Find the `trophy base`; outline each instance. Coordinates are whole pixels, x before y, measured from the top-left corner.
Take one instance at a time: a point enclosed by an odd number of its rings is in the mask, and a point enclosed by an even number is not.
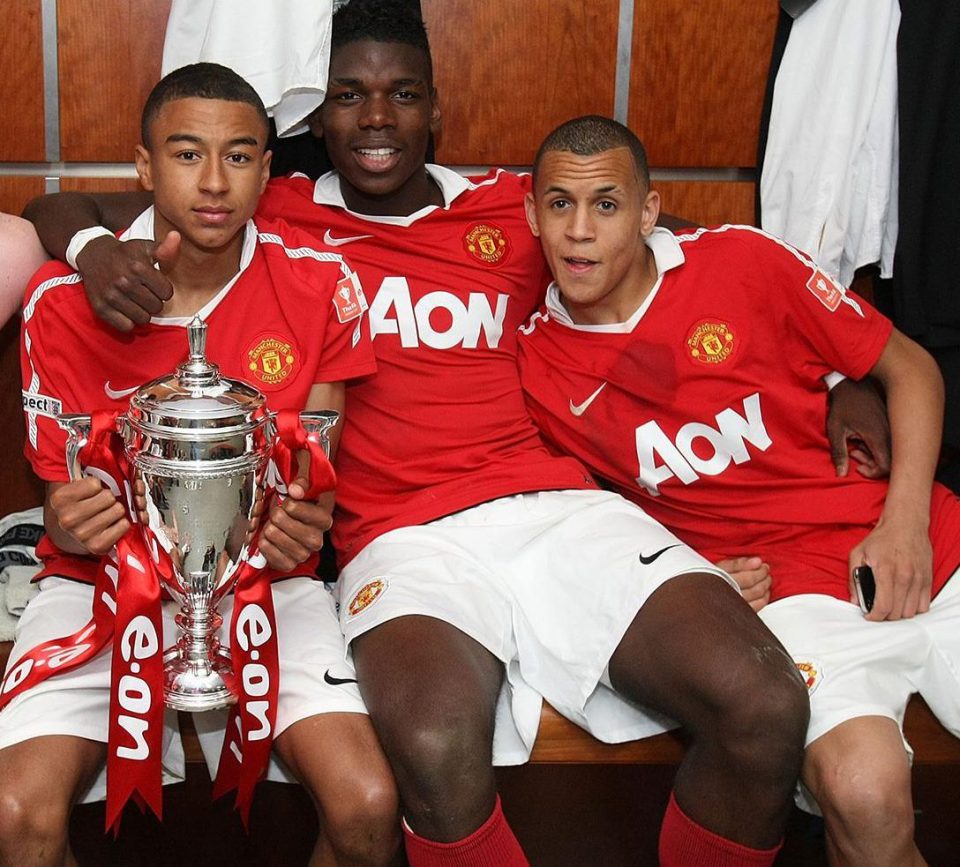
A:
[[[227,685],[232,676],[232,669],[229,652],[220,648],[213,660],[205,660],[205,665],[199,665],[183,657],[179,648],[175,646],[164,653],[164,701],[167,706],[178,711],[199,712],[224,708],[236,703],[236,696]]]

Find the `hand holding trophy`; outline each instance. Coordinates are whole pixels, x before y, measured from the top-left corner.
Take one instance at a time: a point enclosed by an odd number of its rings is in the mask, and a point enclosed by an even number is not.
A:
[[[277,415],[267,410],[265,396],[247,383],[223,377],[205,355],[206,325],[196,317],[188,328],[189,357],[173,374],[146,383],[133,394],[128,411],[116,420],[133,478],[129,480],[141,521],[138,526],[164,588],[180,604],[178,641],[164,652],[164,701],[176,710],[201,711],[227,706],[236,700],[229,652],[222,648],[216,634],[222,621],[216,606],[236,583],[243,569],[254,568],[251,559],[256,540],[267,473],[278,438]],[[62,415],[58,421],[69,433],[66,456],[72,479],[81,477],[79,456],[91,432],[91,415]],[[329,453],[328,431],[339,421],[336,411],[305,411],[298,414],[305,444]]]

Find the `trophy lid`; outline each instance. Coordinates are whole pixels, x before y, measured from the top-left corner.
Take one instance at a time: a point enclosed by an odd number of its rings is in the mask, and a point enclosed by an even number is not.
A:
[[[261,423],[266,401],[265,396],[254,386],[221,375],[217,365],[207,360],[205,350],[207,325],[196,315],[187,329],[190,356],[177,367],[176,372],[153,380],[140,387],[131,398],[128,418],[134,426],[151,428],[175,436],[178,429],[187,429],[193,435],[198,429],[253,428]]]

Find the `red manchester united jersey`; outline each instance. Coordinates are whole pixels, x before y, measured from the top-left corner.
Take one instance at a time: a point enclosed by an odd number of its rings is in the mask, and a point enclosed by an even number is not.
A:
[[[247,381],[265,393],[270,409],[303,409],[312,385],[367,376],[376,370],[363,310],[351,310],[337,293],[354,286],[352,273],[339,252],[323,248],[311,237],[284,224],[257,219],[247,225],[239,273],[198,313],[208,326],[206,352],[226,376]],[[130,395],[142,384],[172,371],[187,357],[186,319],[158,318],[126,335],[97,320],[86,301],[80,276],[61,263],[50,262],[35,275],[25,294],[21,348],[23,398],[27,432],[25,452],[37,475],[50,482],[68,481],[65,457],[66,436],[54,419],[60,413],[126,409]],[[47,571],[90,580],[95,577],[95,559],[61,555],[48,547]],[[124,237],[153,237],[152,208],[139,218]]]
[[[369,315],[378,375],[347,389],[348,424],[338,452],[338,516],[332,532],[342,564],[376,536],[393,528],[423,523],[490,499],[524,491],[593,486],[577,461],[550,455],[526,411],[516,368],[516,330],[541,300],[547,276],[541,253],[525,222],[522,199],[530,180],[500,171],[472,181],[438,166],[428,168],[444,192],[445,207],[430,206],[408,217],[369,217],[346,210],[335,173],[314,184],[301,176],[271,182],[261,201],[261,213],[282,216],[344,253],[359,273],[370,304]]]
[[[826,438],[827,397],[822,377],[833,370],[861,379],[877,362],[892,329],[888,320],[835,284],[802,254],[752,228],[727,226],[676,236],[658,229],[649,241],[660,275],[650,295],[628,323],[611,326],[574,326],[551,286],[544,311],[535,314],[521,336],[520,364],[528,405],[549,440],[580,459],[708,558],[757,553],[770,563],[774,598],[811,591],[848,599],[848,552],[868,534],[881,513],[888,483],[868,480],[853,471],[845,478],[836,477]],[[960,563],[960,509],[952,493],[936,486],[930,534],[935,542],[935,591]]]

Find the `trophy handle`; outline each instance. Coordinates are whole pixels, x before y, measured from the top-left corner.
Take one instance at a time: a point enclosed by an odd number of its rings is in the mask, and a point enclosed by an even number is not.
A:
[[[92,429],[92,417],[88,414],[71,413],[58,415],[56,420],[59,426],[69,433],[65,450],[68,473],[71,481],[76,481],[83,477],[82,470],[79,460],[79,455],[82,449],[87,445]]]
[[[330,443],[328,432],[339,422],[340,416],[338,412],[330,410],[307,410],[299,413],[300,420],[309,441],[319,444],[328,458],[330,454]]]

